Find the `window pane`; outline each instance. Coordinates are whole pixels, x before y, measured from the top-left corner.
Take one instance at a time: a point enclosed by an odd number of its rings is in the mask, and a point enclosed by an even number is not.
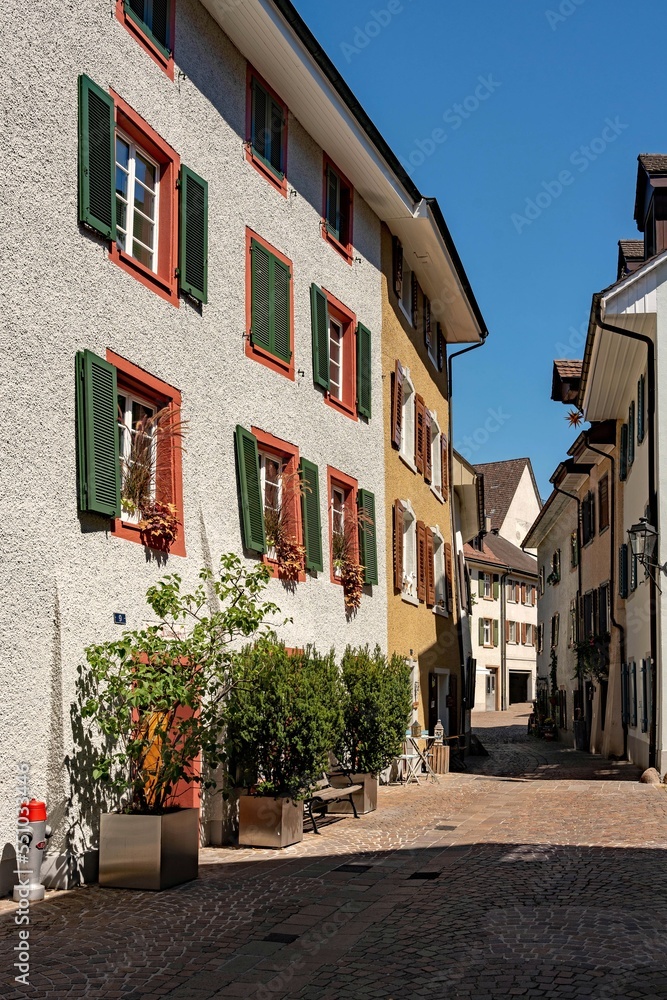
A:
[[[135,187],[135,207],[148,217],[153,220],[155,216],[155,196],[148,189],[137,183]]]
[[[118,164],[116,167],[116,193],[126,199],[127,199],[127,194],[128,174]]]
[[[127,205],[119,198],[116,199],[116,217],[117,227],[123,230],[122,234],[123,238],[122,244],[124,247],[124,238],[127,227]]]
[[[134,240],[132,255],[140,262],[150,269],[153,269],[153,256],[152,252],[148,250],[135,241]]]
[[[129,169],[130,149],[129,144],[120,137],[116,135],[116,162],[127,170]]]
[[[142,183],[154,191],[156,176],[156,169],[154,165],[150,163],[137,151],[136,159],[135,172],[136,178]]]
[[[154,227],[153,223],[144,218],[141,214],[135,211],[134,216],[134,221],[133,236],[143,244],[149,247],[153,247],[153,235]]]
[[[265,479],[265,508],[272,510],[278,510],[280,505],[280,484],[281,462],[278,458],[270,456],[264,456],[263,459]]]
[[[330,395],[341,400],[342,396],[341,386],[342,380],[342,329],[340,325],[332,320],[330,323]]]

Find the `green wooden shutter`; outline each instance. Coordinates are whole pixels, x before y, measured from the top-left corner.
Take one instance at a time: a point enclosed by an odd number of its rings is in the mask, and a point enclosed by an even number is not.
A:
[[[498,577],[494,574],[493,581],[493,596],[496,601],[499,597],[500,589],[500,585]]]
[[[76,354],[76,421],[79,494],[79,506],[81,510],[112,517],[120,517],[120,475],[118,425],[117,378],[115,366],[87,350]]]
[[[339,189],[340,184],[338,176],[330,166],[327,166],[327,192],[326,221],[327,229],[337,240],[340,239]]]
[[[270,253],[266,248],[253,239],[251,245],[251,326],[250,335],[252,344],[257,345],[267,350],[271,350],[270,311]]]
[[[628,466],[628,424],[623,424],[621,428],[620,447],[619,474],[619,479],[624,482],[627,478]]]
[[[273,293],[271,301],[273,306],[272,313],[273,325],[272,350],[277,357],[287,362],[291,361],[291,312],[290,301],[291,277],[290,268],[279,259],[272,255],[271,260],[271,273]]]
[[[323,568],[323,554],[321,530],[320,500],[319,489],[319,474],[318,467],[305,459],[301,459],[300,468],[300,473],[302,488],[302,505],[303,535],[306,554],[306,570],[322,572]]]
[[[253,152],[259,155],[261,159],[266,160],[267,142],[267,116],[269,101],[267,93],[257,80],[252,79],[251,141]]]
[[[629,467],[634,463],[635,449],[635,404],[634,400],[630,403],[628,415],[628,433],[627,431],[628,442],[627,449],[628,453],[627,462]]]
[[[313,372],[314,383],[329,391],[329,372],[330,368],[329,355],[329,321],[328,304],[326,296],[317,285],[311,284],[311,316],[312,338]]]
[[[270,110],[270,128],[271,144],[269,162],[275,173],[282,177],[284,176],[283,153],[283,140],[284,118],[283,108],[274,101],[271,101]]]
[[[484,645],[484,619],[479,619],[479,645],[482,646]]]
[[[163,54],[168,58],[172,54],[170,37],[171,11],[171,0],[152,0],[152,12],[149,18],[145,0],[124,0],[125,13],[133,20]]]
[[[357,327],[357,407],[358,413],[370,419],[372,414],[371,409],[371,331],[360,322]]]
[[[643,442],[645,431],[645,378],[643,374],[638,381],[637,392],[637,440],[639,444]]]
[[[478,578],[478,596],[483,598],[485,594],[485,581],[484,574],[480,572]]]
[[[630,726],[635,727],[637,726],[637,719],[638,715],[637,710],[637,677],[636,664],[633,660],[630,665],[631,697],[631,711]]]
[[[357,501],[359,509],[364,516],[359,525],[360,547],[361,562],[365,569],[365,583],[378,585],[377,535],[376,530],[375,497],[373,493],[361,488],[358,492]]]
[[[499,620],[493,620],[493,646],[498,648],[499,642]]]
[[[242,513],[243,541],[246,549],[263,554],[266,550],[266,542],[257,440],[254,435],[238,424],[235,431],[236,458]]]
[[[180,197],[179,270],[179,283],[181,290],[190,295],[203,304],[207,303],[208,247],[208,183],[183,164],[180,171],[179,191]]]
[[[113,100],[87,76],[79,75],[78,82],[79,114],[78,121],[79,154],[78,169],[79,190],[78,195],[79,221],[89,226],[105,238],[114,241],[116,236],[115,175],[115,128]]]
[[[153,0],[152,11],[152,23],[151,28],[152,36],[167,53],[170,54],[169,38],[170,18],[170,0]]]
[[[628,595],[628,545],[624,543],[619,547],[619,596],[626,599]]]

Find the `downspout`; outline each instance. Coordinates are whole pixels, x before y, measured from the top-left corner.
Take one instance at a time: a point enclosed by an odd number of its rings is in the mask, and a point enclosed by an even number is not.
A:
[[[610,619],[612,626],[619,631],[619,643],[621,664],[625,663],[625,628],[615,618],[615,603],[616,599],[615,582],[616,548],[615,538],[616,506],[616,461],[613,456],[592,445],[589,440],[590,430],[585,432],[586,445],[589,450],[608,459],[611,463],[612,478],[611,495],[611,509],[612,515],[610,521],[610,572],[609,576],[611,593],[610,608]],[[628,726],[624,720],[622,724],[623,734],[623,759],[627,759],[627,746]]]
[[[453,453],[453,412],[452,408],[453,386],[453,359],[485,345],[487,333],[483,332],[480,342],[456,352],[448,357],[447,363],[448,415],[448,452],[447,456],[448,468],[448,478],[450,493],[449,513],[450,529],[450,536],[454,544],[454,550],[456,569],[453,570],[458,576],[459,566],[458,552],[456,552],[456,529],[454,513]],[[461,670],[461,688],[463,688],[463,680],[465,676],[463,637],[461,622],[461,608],[458,602],[458,594],[462,592],[459,586],[456,590],[457,614],[457,631],[459,647],[459,659]],[[463,689],[461,695],[461,704],[463,700]]]
[[[508,685],[507,662],[506,625],[506,588],[505,583],[507,578],[511,572],[511,567],[507,566],[500,578],[501,618],[500,624],[501,668],[501,710],[504,711],[508,709]]]
[[[648,463],[649,511],[649,521],[659,531],[656,483],[655,410],[655,346],[651,337],[612,325],[602,319],[602,297],[598,294],[594,297],[596,325],[601,329],[645,344],[647,349],[648,402],[647,413],[647,442],[649,450]],[[651,716],[649,740],[649,767],[656,767],[657,749],[657,618],[656,612],[657,583],[653,575],[649,574],[650,596],[651,691],[652,695]]]
[[[577,566],[578,574],[577,611],[577,621],[579,616],[579,602],[582,590],[582,546],[579,544],[581,539],[581,499],[576,495],[564,490],[558,486],[554,484],[554,490],[559,493],[567,497],[575,500],[577,504],[577,532],[578,554]],[[580,698],[580,710],[583,716],[584,711],[582,679],[578,663],[577,666],[577,672],[578,690]]]

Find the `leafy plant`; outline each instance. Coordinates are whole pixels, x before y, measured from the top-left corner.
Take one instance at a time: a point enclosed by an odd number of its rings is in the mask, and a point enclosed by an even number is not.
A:
[[[342,689],[340,675],[332,652],[321,656],[311,646],[303,650],[290,651],[272,635],[260,639],[235,656],[233,670],[234,683],[229,700],[229,717],[226,739],[229,757],[229,772],[232,783],[257,795],[286,796],[296,799],[305,797],[328,766],[328,751],[337,744],[342,726]]]
[[[598,635],[593,635],[583,640],[576,642],[574,647],[577,655],[578,668],[575,677],[579,675],[600,681],[608,679],[609,669],[609,654],[610,632],[605,632]]]
[[[265,505],[264,512],[265,533],[268,548],[274,552],[281,576],[290,583],[296,583],[305,566],[305,548],[297,542],[295,535],[295,505],[299,502],[305,488],[302,483],[299,474],[281,472],[273,488],[271,505]]]
[[[338,759],[353,772],[376,774],[387,766],[393,758],[399,755],[411,712],[412,698],[410,669],[405,659],[395,654],[388,659],[377,645],[372,652],[368,646],[357,649],[348,646],[342,658],[341,669],[345,692],[343,711],[344,729],[335,751]]]
[[[216,784],[207,774],[225,759],[221,740],[227,717],[227,700],[234,686],[231,646],[240,638],[261,634],[279,611],[275,604],[261,600],[269,578],[268,569],[261,565],[247,571],[235,554],[222,555],[218,574],[202,568],[199,583],[191,593],[182,593],[180,576],[172,573],[147,590],[146,600],[158,620],[156,624],[124,632],[119,640],[90,646],[86,649],[87,669],[81,668],[79,680],[79,710],[91,730],[103,739],[94,752],[93,777],[116,792],[123,812],[160,813],[175,804],[174,794],[179,784]],[[212,593],[218,606],[213,612],[207,605]]]
[[[557,657],[556,650],[552,648],[550,652],[550,674],[551,696],[555,698],[557,695],[558,688],[557,671],[558,662]]]
[[[159,550],[168,551],[177,536],[180,523],[175,505],[154,501],[142,509],[143,516],[139,524],[144,544],[148,547]]]

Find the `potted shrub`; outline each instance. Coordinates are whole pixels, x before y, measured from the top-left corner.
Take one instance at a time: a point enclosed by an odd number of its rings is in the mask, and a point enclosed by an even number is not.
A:
[[[367,646],[357,649],[347,647],[341,661],[341,671],[344,687],[343,717],[344,726],[341,738],[335,748],[336,756],[345,770],[350,773],[354,782],[363,785],[363,791],[355,793],[355,804],[360,814],[372,811],[377,807],[378,774],[388,766],[402,751],[402,746],[411,713],[412,697],[410,669],[405,659],[395,654],[388,659],[378,646],[372,651]],[[341,801],[329,804],[330,812],[351,812],[350,802]],[[343,784],[345,779],[333,777],[332,784]]]
[[[181,593],[181,578],[173,573],[147,591],[147,602],[157,618],[156,623],[135,631],[125,631],[119,640],[91,646],[86,649],[87,665],[79,676],[79,711],[93,732],[82,752],[92,763],[92,776],[116,796],[117,811],[102,813],[100,827],[99,876],[100,885],[126,888],[162,889],[197,877],[199,834],[199,806],[192,806],[192,790],[216,785],[210,773],[224,761],[221,739],[226,720],[226,702],[232,686],[230,645],[239,637],[255,636],[278,610],[276,606],[260,599],[269,575],[264,565],[246,571],[236,555],[225,555],[217,576],[205,568],[200,573],[200,582],[191,594]],[[208,611],[209,599],[217,609]]]
[[[272,636],[256,641],[235,657],[226,737],[230,779],[239,793],[239,844],[246,846],[284,847],[303,839],[303,800],[328,767],[328,752],[338,739],[342,725],[342,696],[340,676],[332,653],[320,655],[311,647],[293,652]]]
[[[548,741],[554,741],[557,735],[557,727],[555,721],[551,718],[546,718],[542,725],[542,734],[544,739]]]

